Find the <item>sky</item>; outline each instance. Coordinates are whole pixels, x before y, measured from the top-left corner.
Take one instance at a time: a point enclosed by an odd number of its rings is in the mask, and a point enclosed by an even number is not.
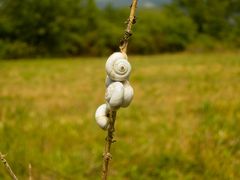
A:
[[[96,0],[97,4],[101,7],[104,7],[106,4],[110,3],[114,6],[129,6],[131,4],[132,0]],[[160,5],[170,1],[172,0],[139,0],[139,6],[150,7],[152,7]]]

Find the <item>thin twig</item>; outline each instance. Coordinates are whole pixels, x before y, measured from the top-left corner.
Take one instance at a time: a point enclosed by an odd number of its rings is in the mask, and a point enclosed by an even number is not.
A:
[[[0,158],[5,167],[8,172],[8,173],[11,177],[13,180],[18,180],[16,176],[13,172],[10,166],[6,160],[5,158],[5,154],[4,156],[0,151]]]
[[[120,45],[119,47],[121,52],[126,54],[127,53],[128,41],[131,36],[132,36],[132,32],[131,31],[132,25],[136,23],[136,18],[135,14],[137,6],[138,0],[133,0],[131,6],[130,5],[131,10],[130,11],[130,15],[127,21],[127,27],[125,31],[124,35],[121,41],[120,40]]]
[[[115,124],[116,116],[117,112],[111,110],[109,114],[109,119],[110,119],[106,140],[104,153],[103,156],[102,178],[102,180],[107,180],[108,175],[109,163],[109,162],[112,158],[111,151],[110,153],[112,143],[116,142],[115,141],[114,139],[113,141],[115,129]],[[131,6],[130,5],[131,10],[130,11],[130,15],[127,22],[127,27],[125,31],[124,35],[120,43],[120,45],[119,47],[121,52],[126,54],[127,53],[128,41],[132,34],[131,31],[132,25],[136,23],[135,11],[136,11],[138,0],[133,0]]]
[[[105,146],[105,150],[103,155],[103,159],[102,176],[102,180],[107,180],[108,173],[109,161],[111,160],[112,156],[110,152],[112,143],[116,142],[113,140],[115,129],[114,124],[115,126],[116,115],[116,111],[110,111],[110,118],[108,132],[107,136],[105,140],[106,140]]]

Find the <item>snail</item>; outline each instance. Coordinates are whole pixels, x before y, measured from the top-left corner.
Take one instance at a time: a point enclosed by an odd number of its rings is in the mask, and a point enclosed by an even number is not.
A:
[[[105,130],[108,129],[109,125],[109,119],[110,111],[115,111],[119,109],[121,107],[128,107],[131,102],[132,101],[134,92],[128,80],[130,75],[131,70],[131,66],[127,59],[128,59],[126,53],[116,52],[111,55],[108,59],[106,63],[106,68],[107,76],[105,81],[106,89],[105,97],[106,103],[99,106],[97,110],[96,109],[95,118],[97,123],[101,128]]]
[[[119,108],[120,107],[127,107],[131,103],[133,96],[133,89],[127,80],[123,83],[119,82],[114,82],[109,85],[106,91],[105,98],[108,103],[108,104],[110,107],[110,108],[115,110]]]
[[[110,110],[108,108],[106,104],[103,104],[99,106],[96,111],[95,116],[96,121],[99,126],[104,130],[106,130],[108,127],[109,123],[109,119],[108,115]]]
[[[108,104],[110,107],[110,108],[115,110],[119,108],[123,103],[124,90],[123,85],[121,82],[114,82],[112,83],[111,83],[108,87],[106,91],[105,98],[108,103]]]
[[[131,66],[129,62],[127,60],[127,56],[125,54],[118,52],[114,53],[108,58],[108,59],[106,63],[106,70],[107,74],[111,80],[116,81],[123,81],[128,80],[128,78],[130,74],[131,70]]]

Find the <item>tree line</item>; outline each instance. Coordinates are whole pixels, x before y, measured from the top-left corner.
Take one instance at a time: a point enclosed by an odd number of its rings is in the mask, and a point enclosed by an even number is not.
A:
[[[110,4],[103,8],[98,8],[94,0],[22,0],[0,0],[0,58],[18,58],[48,56],[76,56],[87,55],[96,56],[107,55],[114,51],[118,50],[119,42],[123,34],[125,26],[124,22],[128,16],[129,12],[129,8],[114,8]],[[173,0],[172,3],[163,6],[150,9],[139,8],[137,15],[137,25],[133,28],[134,33],[129,48],[129,52],[137,54],[147,54],[188,50],[198,51],[211,50],[217,48],[240,48],[240,1],[236,0]]]

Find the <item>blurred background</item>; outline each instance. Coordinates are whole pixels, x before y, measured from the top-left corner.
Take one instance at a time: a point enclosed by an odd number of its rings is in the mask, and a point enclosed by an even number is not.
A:
[[[110,180],[201,179],[240,179],[240,125],[240,6],[240,0],[140,0],[137,12],[137,23],[133,28],[133,35],[129,43],[128,54],[133,68],[130,81],[135,91],[134,99],[130,107],[119,110],[116,125],[116,142],[111,149],[113,157],[110,167]],[[98,127],[94,119],[95,109],[104,102],[105,84],[105,61],[110,54],[117,50],[126,25],[123,23],[128,19],[130,0],[0,0],[0,152],[7,154],[6,158],[19,179],[28,179],[31,170],[32,179],[49,180],[100,179],[105,132]],[[10,179],[2,164],[0,164],[0,179]],[[28,169],[30,163],[32,168]]]
[[[34,0],[0,0],[0,58],[17,58],[47,56],[75,56],[88,55],[92,56],[107,55],[112,51],[117,50],[117,46],[122,35],[125,27],[124,23],[128,17],[130,0],[121,1],[113,0],[63,0],[59,1],[51,0],[44,0],[40,1]],[[153,54],[165,52],[176,52],[186,50],[196,52],[219,50],[226,50],[239,48],[240,44],[240,2],[236,0],[214,0],[210,1],[200,0],[195,1],[185,0],[154,0],[140,1],[137,15],[138,19],[138,24],[134,29],[134,41],[132,41],[129,51],[133,54]]]

